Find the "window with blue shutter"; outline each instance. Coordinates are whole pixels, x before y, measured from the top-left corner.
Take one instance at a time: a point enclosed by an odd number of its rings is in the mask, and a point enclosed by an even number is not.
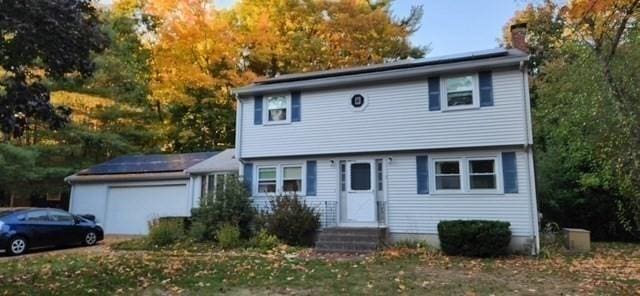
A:
[[[292,110],[291,121],[294,122],[299,122],[301,119],[301,96],[300,92],[296,91],[291,93],[291,98]]]
[[[416,166],[417,188],[417,194],[428,194],[429,192],[428,164],[428,156],[416,156]]]
[[[253,164],[249,163],[245,163],[244,165],[243,174],[243,180],[246,187],[248,191],[252,194],[253,190]]]
[[[480,101],[480,106],[493,106],[494,104],[492,85],[492,73],[489,71],[479,72],[479,79]]]
[[[315,161],[307,161],[306,166],[306,195],[309,196],[315,196],[316,194],[317,182],[317,162]]]
[[[518,193],[518,187],[516,159],[516,152],[502,152],[502,164],[504,184],[504,193]]]
[[[263,110],[263,97],[261,96],[255,96],[254,99],[254,124],[256,125],[260,125],[262,124]]]
[[[439,77],[432,77],[428,78],[428,92],[429,110],[432,111],[437,111],[441,109],[440,104],[441,101],[440,96],[441,95],[440,88],[440,81]]]

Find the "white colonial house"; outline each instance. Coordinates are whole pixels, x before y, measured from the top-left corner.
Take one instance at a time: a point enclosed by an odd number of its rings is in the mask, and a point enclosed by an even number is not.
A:
[[[516,49],[495,49],[464,54],[326,71],[287,75],[261,80],[234,90],[237,97],[237,119],[236,158],[241,161],[240,174],[250,187],[256,206],[264,205],[268,199],[280,194],[294,192],[319,211],[325,230],[381,229],[391,240],[420,239],[438,245],[437,226],[440,221],[458,219],[477,219],[509,221],[513,235],[510,247],[535,253],[538,249],[538,216],[535,190],[529,93],[527,70],[528,55]],[[346,250],[355,246],[341,246]]]

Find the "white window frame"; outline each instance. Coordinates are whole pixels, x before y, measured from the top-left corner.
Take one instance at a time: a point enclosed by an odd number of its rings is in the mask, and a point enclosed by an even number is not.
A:
[[[429,164],[429,182],[430,194],[437,195],[485,195],[489,194],[494,196],[497,195],[504,195],[502,165],[502,161],[498,154],[488,154],[489,155],[454,156],[430,157]],[[472,160],[494,160],[495,173],[496,177],[496,189],[470,189],[470,170],[469,161]],[[452,189],[438,190],[436,187],[436,174],[435,163],[439,161],[459,161],[460,165],[461,186],[461,190],[450,190]]]
[[[201,198],[205,198],[210,194],[209,189],[209,177],[213,177],[214,182],[213,189],[214,196],[215,194],[218,183],[217,185],[217,177],[221,175],[223,176],[223,181],[224,179],[225,184],[222,185],[225,186],[227,179],[234,176],[237,178],[237,173],[226,171],[228,172],[218,172],[210,173],[202,175],[201,182]],[[224,186],[223,189],[224,191]]]
[[[292,105],[291,98],[290,94],[278,94],[274,95],[265,96],[263,102],[263,125],[270,125],[287,124],[291,123],[292,109]],[[271,121],[269,119],[269,112],[268,105],[269,99],[273,98],[276,97],[284,97],[286,101],[287,108],[285,114],[286,118],[285,120]]]
[[[278,180],[279,170],[277,165],[263,165],[265,166],[260,166],[256,167],[255,176],[256,176],[255,181],[254,191],[256,195],[261,195],[265,196],[271,194],[276,194],[279,192],[278,187]],[[269,169],[267,168],[271,168],[275,169],[275,173],[276,175],[274,180],[275,182],[275,192],[260,192],[259,190],[260,174],[259,176],[260,169]]]
[[[493,193],[498,193],[501,186],[501,174],[499,173],[498,166],[499,166],[497,157],[469,157],[465,159],[468,170],[466,178],[468,185],[468,192]],[[495,189],[471,189],[471,177],[472,175],[470,162],[479,160],[493,160],[494,164],[494,171],[493,175],[495,175]],[[486,174],[475,174],[478,175],[490,175],[485,173]]]
[[[285,194],[289,194],[293,193],[299,196],[301,196],[305,187],[305,178],[306,180],[305,171],[305,166],[302,164],[282,164],[284,165],[280,165],[281,178],[278,182],[279,188],[281,193]],[[300,191],[294,192],[284,191],[284,169],[286,168],[300,168],[301,172],[301,176]]]
[[[284,167],[300,167],[302,179],[300,191],[295,193],[297,196],[302,197],[306,194],[306,162],[292,162],[290,163],[286,163],[266,164],[260,165],[255,167],[254,171],[255,181],[252,187],[254,197],[255,196],[260,196],[265,197],[271,195],[290,194],[295,192],[283,192],[284,180]],[[262,168],[276,168],[276,191],[267,193],[263,192],[259,192],[259,170]]]
[[[440,81],[441,99],[441,105],[443,111],[451,111],[460,110],[475,109],[480,108],[479,82],[478,73],[462,73],[464,74],[459,74],[443,76]],[[472,100],[472,104],[468,105],[454,106],[448,106],[447,80],[455,78],[465,77],[466,76],[471,76],[473,81]]]
[[[434,192],[439,193],[456,193],[463,192],[465,187],[464,184],[464,162],[459,158],[437,158],[432,161],[433,180],[433,184]],[[459,189],[437,189],[436,172],[437,172],[435,164],[439,162],[458,162],[459,167],[460,187]]]

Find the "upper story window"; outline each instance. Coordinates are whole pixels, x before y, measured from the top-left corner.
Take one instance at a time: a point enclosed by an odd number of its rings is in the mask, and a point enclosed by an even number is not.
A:
[[[287,96],[272,96],[267,98],[266,103],[267,122],[286,122],[290,119],[289,112],[290,108],[289,107],[290,104]]]
[[[443,82],[444,86],[443,88],[444,92],[442,96],[445,100],[444,105],[446,109],[460,109],[479,106],[479,99],[476,75],[463,75],[461,76],[453,76],[445,78]]]

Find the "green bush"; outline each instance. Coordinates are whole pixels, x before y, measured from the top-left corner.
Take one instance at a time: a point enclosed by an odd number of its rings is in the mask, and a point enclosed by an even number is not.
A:
[[[250,238],[252,232],[251,229],[255,216],[255,211],[251,204],[250,195],[244,187],[242,183],[236,178],[226,178],[224,190],[219,190],[215,196],[211,194],[202,198],[200,203],[200,207],[192,210],[192,229],[190,232],[194,239],[201,241],[215,241],[217,231],[225,224],[237,225],[242,238],[246,239]]]
[[[511,239],[510,222],[475,220],[455,220],[453,221],[441,221],[438,225],[438,234],[442,251],[448,255],[458,255],[474,257],[493,257],[507,254],[508,248]]]
[[[289,245],[296,246],[313,246],[315,235],[320,226],[320,215],[314,211],[314,209],[308,206],[295,195],[285,195],[273,198],[270,202],[270,211],[261,213],[261,221],[268,232],[274,235],[283,242]]]
[[[225,224],[220,227],[216,232],[216,237],[219,245],[224,249],[230,249],[239,247],[242,244],[240,231],[238,226],[233,225],[229,224]]]
[[[250,242],[251,246],[263,250],[269,250],[274,248],[281,244],[276,235],[270,234],[266,229],[261,229],[256,236],[253,237]]]
[[[176,219],[165,219],[167,220],[154,219],[149,225],[149,233],[148,238],[150,243],[157,246],[167,246],[173,244],[177,242],[184,237],[185,232],[184,229],[184,224],[182,220]]]

